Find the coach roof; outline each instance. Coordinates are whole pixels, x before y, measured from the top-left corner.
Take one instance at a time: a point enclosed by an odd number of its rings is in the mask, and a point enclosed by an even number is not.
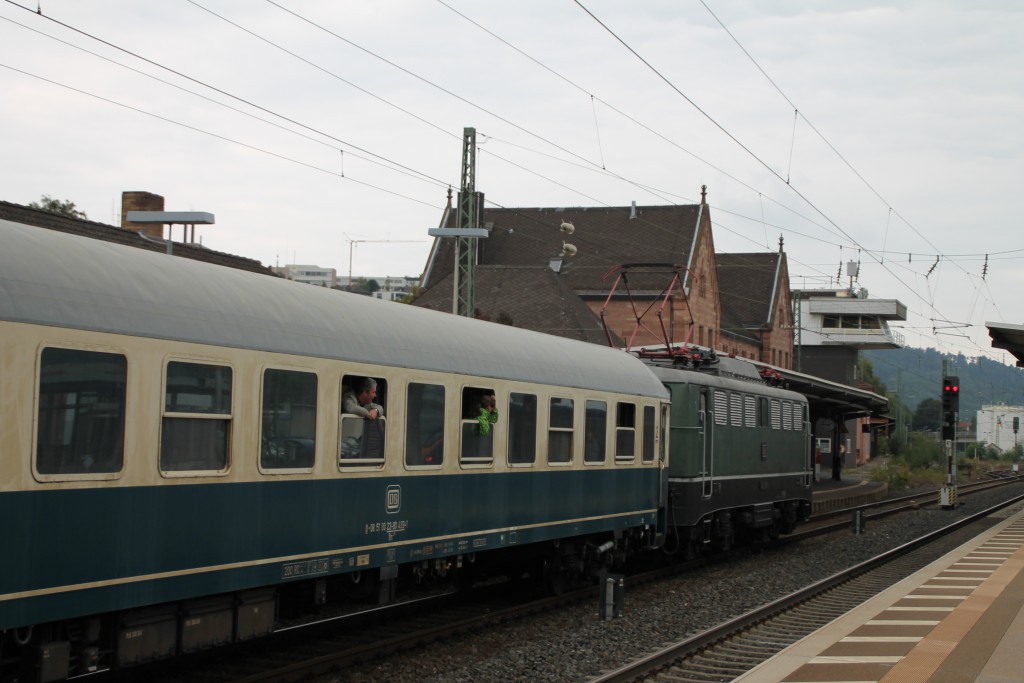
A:
[[[365,297],[0,220],[0,319],[21,322],[369,363],[662,397],[668,395],[651,370],[629,354],[606,347]]]

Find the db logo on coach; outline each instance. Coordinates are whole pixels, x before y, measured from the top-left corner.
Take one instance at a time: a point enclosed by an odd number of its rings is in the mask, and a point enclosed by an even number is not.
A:
[[[386,512],[389,514],[394,514],[399,512],[401,507],[401,487],[398,485],[389,485],[386,491]]]

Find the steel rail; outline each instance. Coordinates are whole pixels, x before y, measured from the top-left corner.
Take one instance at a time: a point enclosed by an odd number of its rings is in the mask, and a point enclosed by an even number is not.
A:
[[[954,531],[986,517],[1001,509],[1024,500],[1023,494],[962,519],[861,563],[825,578],[805,588],[782,597],[715,627],[694,635],[648,655],[620,668],[591,679],[590,683],[630,683],[643,680],[681,660],[779,615],[808,600],[824,593],[852,579],[925,545]]]

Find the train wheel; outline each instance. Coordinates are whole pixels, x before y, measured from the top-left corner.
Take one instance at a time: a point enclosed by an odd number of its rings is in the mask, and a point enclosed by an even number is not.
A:
[[[559,560],[558,556],[546,558],[543,562],[542,577],[545,589],[553,595],[562,595],[565,591],[568,585],[568,581],[563,568]]]
[[[361,603],[372,602],[376,600],[379,588],[378,574],[376,570],[352,572],[342,575],[341,579],[343,587],[343,593],[349,599]]]
[[[562,544],[549,548],[543,555],[541,577],[545,589],[553,595],[562,595],[572,583],[576,572],[572,571],[574,564],[574,549],[572,544]]]
[[[471,590],[477,579],[478,574],[475,561],[470,561],[466,560],[461,567],[456,570],[455,583],[457,590],[461,592],[467,592]]]

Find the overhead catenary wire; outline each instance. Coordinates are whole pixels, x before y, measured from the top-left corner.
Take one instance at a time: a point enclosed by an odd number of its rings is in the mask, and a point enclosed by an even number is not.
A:
[[[941,251],[923,234],[905,218],[893,209],[884,198],[851,163],[813,124],[796,106],[740,42],[736,37],[703,0],[700,1],[702,5],[734,42],[789,105],[794,108],[794,113],[803,119],[810,128],[847,167],[888,209],[885,237],[883,241],[883,251],[888,238],[889,220],[893,213],[919,237],[936,250],[939,259],[942,255]],[[969,308],[970,315],[967,317],[972,317],[977,301],[976,296]],[[884,252],[879,257],[879,264],[884,265]],[[969,276],[968,272],[957,264],[964,273]],[[908,255],[908,263],[912,257]],[[929,281],[928,287],[930,291],[931,286]]]
[[[681,97],[754,160],[771,174],[783,182],[802,200],[858,247],[862,248],[861,244],[819,208],[802,192],[775,170],[682,91],[667,77],[591,11],[579,0],[573,1],[602,28],[670,88]],[[808,121],[808,125],[820,136],[833,151],[876,195],[880,200],[885,201],[882,197]],[[898,282],[923,301],[937,314],[944,318],[936,308],[933,293],[926,297],[897,278]],[[881,267],[895,276],[881,260],[871,254]],[[794,109],[798,111],[796,107],[789,99],[785,98]],[[930,246],[934,246],[922,234],[921,236]],[[907,221],[900,216],[905,223],[917,232]],[[986,351],[979,345],[979,350]]]
[[[0,68],[7,69],[98,100],[171,124],[242,147],[264,154],[313,170],[332,175],[357,184],[428,206],[435,206],[428,202],[366,182],[342,175],[335,171],[321,167],[213,132],[209,131],[105,97],[98,95],[1,63]]]
[[[596,103],[600,102],[604,104],[603,100],[595,96],[592,102]],[[717,205],[715,208],[716,212],[719,211],[726,211],[726,209]],[[771,202],[777,202],[773,199],[771,197],[763,196],[762,192],[763,199],[766,199]],[[870,250],[865,247],[865,250],[871,252],[878,253],[878,250]],[[528,167],[523,166],[524,170],[532,172],[532,169],[528,169]],[[781,229],[789,232],[788,226]],[[549,180],[555,181],[555,178],[548,176]],[[765,222],[762,218],[762,228],[765,224]],[[929,258],[929,259],[935,257],[933,253]],[[783,207],[787,210],[792,210],[787,207]],[[734,212],[739,216],[740,212]],[[999,257],[993,257],[993,261],[994,260]],[[563,184],[564,187],[568,187],[567,185]],[[763,206],[762,208],[762,215],[763,213]],[[880,251],[884,252],[884,249]],[[340,152],[343,154],[345,152]],[[884,254],[881,255],[884,257]],[[415,114],[415,112],[412,113]],[[602,163],[603,166],[603,160]]]
[[[302,128],[323,136],[345,146],[355,149],[383,161],[393,163],[407,171],[419,173],[413,169],[404,166],[325,132],[314,128],[249,100],[207,83],[148,58],[83,30],[60,21],[47,15],[40,15],[45,19],[73,32],[105,45],[139,60],[218,93],[268,114],[272,115]],[[12,0],[3,0],[9,4],[24,10],[29,9]],[[432,179],[436,182],[444,184],[442,180]]]

